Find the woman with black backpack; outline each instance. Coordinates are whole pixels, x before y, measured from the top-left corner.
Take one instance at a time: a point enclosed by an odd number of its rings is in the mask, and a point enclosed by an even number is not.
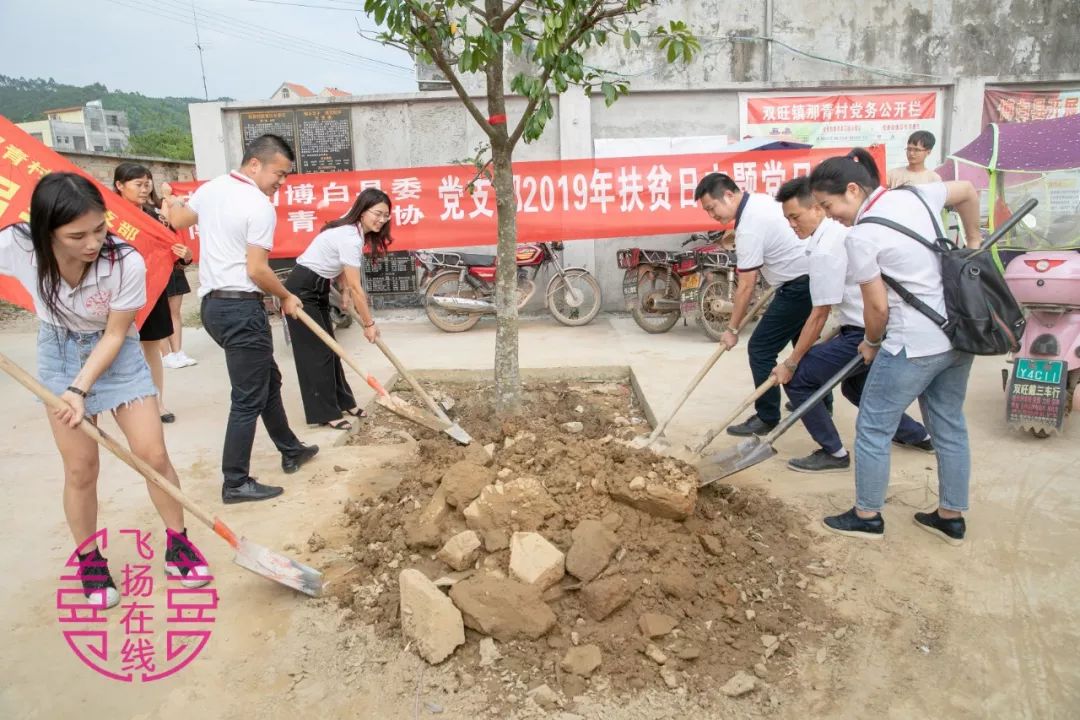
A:
[[[890,443],[906,408],[918,399],[924,424],[933,438],[938,459],[939,507],[932,513],[915,513],[915,524],[951,544],[962,543],[966,529],[962,513],[968,509],[970,453],[963,408],[973,355],[954,349],[949,336],[922,311],[905,300],[886,283],[896,283],[941,316],[946,314],[940,255],[902,232],[866,219],[883,219],[906,227],[932,244],[939,235],[937,220],[944,206],[952,206],[962,219],[969,248],[980,245],[978,196],[973,186],[965,181],[937,183],[885,191],[873,157],[860,147],[845,156],[830,158],[819,165],[810,176],[811,190],[828,215],[851,228],[846,239],[850,277],[860,285],[864,303],[865,337],[859,349],[870,369],[858,415],[855,440],[856,504],[849,512],[823,519],[826,528],[839,534],[867,538],[882,538],[885,526],[882,512],[890,475]]]

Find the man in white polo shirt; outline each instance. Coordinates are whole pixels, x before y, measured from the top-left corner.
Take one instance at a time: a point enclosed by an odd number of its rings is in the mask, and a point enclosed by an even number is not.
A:
[[[765,382],[776,365],[778,354],[785,345],[795,342],[812,308],[809,288],[808,265],[804,244],[798,239],[785,218],[779,204],[766,194],[744,192],[724,173],[710,173],[700,181],[695,191],[695,198],[713,219],[722,223],[734,222],[738,277],[738,284],[728,328],[720,340],[730,349],[736,345],[738,338],[735,330],[747,312],[759,272],[770,286],[778,287],[775,296],[752,334],[748,344],[749,363],[755,387]],[[768,433],[779,423],[781,394],[778,388],[772,388],[755,402],[756,413],[743,423],[729,427],[726,432],[737,437]]]
[[[263,303],[264,292],[280,298],[283,312],[294,316],[302,302],[285,288],[268,264],[276,222],[276,212],[270,200],[293,167],[294,153],[287,143],[277,135],[262,135],[246,148],[240,169],[211,180],[194,192],[187,204],[177,198],[169,205],[168,220],[178,230],[199,224],[200,253],[199,272],[202,321],[208,333],[224,351],[232,389],[232,400],[222,459],[223,482],[222,499],[226,504],[263,500],[281,495],[283,488],[260,483],[248,473],[257,420],[261,415],[265,428],[281,454],[283,472],[292,473],[318,452],[318,446],[302,444],[290,429],[281,397],[281,374],[274,360],[272,336]]]

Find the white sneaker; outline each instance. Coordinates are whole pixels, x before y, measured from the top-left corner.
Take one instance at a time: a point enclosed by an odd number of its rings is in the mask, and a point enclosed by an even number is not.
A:
[[[183,366],[177,353],[171,353],[163,356],[162,361],[163,367],[167,369],[178,369]]]
[[[198,364],[197,360],[188,356],[182,349],[175,354],[178,358],[179,363],[178,367],[182,367],[193,366]]]

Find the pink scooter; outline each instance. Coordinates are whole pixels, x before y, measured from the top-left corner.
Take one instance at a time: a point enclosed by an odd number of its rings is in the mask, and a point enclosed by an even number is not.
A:
[[[1005,279],[1016,300],[1029,312],[1019,352],[1014,356],[1012,372],[1003,371],[1007,395],[1007,420],[1010,426],[1030,433],[1040,439],[1061,432],[1065,417],[1074,409],[1080,410],[1080,396],[1075,392],[1080,379],[1080,251],[1037,251],[1024,253],[1011,261],[1006,268]]]

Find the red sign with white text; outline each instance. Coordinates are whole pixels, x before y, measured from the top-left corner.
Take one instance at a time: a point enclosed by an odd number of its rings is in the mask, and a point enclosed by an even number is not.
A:
[[[807,174],[822,160],[846,152],[844,148],[521,162],[513,164],[519,242],[612,238],[696,232],[713,224],[692,197],[698,182],[707,172],[726,172],[746,191],[775,193],[783,181]],[[495,196],[490,181],[478,180],[471,195],[465,188],[473,177],[473,170],[459,165],[402,169],[292,175],[273,197],[278,219],[273,257],[297,257],[326,223],[345,214],[360,191],[369,187],[379,187],[391,197],[393,250],[490,245],[497,243]],[[200,183],[174,183],[175,193],[188,196]],[[884,149],[876,146],[871,150],[884,169]]]
[[[753,97],[747,100],[747,122],[751,124],[862,121],[870,120],[889,121],[921,119],[933,119],[936,115],[936,92],[922,93],[901,93],[813,96],[783,96]]]
[[[0,115],[0,228],[29,220],[30,197],[38,180],[53,171],[73,172],[85,176],[98,184],[106,203],[109,228],[118,236],[135,247],[144,258],[147,268],[147,303],[137,315],[137,322],[140,326],[166,285],[174,265],[175,256],[170,247],[177,241],[176,235],[133,205],[121,199],[115,192],[103,187],[86,172],[21,130],[4,117]],[[25,290],[14,278],[0,275],[0,297],[33,312],[33,302]]]

